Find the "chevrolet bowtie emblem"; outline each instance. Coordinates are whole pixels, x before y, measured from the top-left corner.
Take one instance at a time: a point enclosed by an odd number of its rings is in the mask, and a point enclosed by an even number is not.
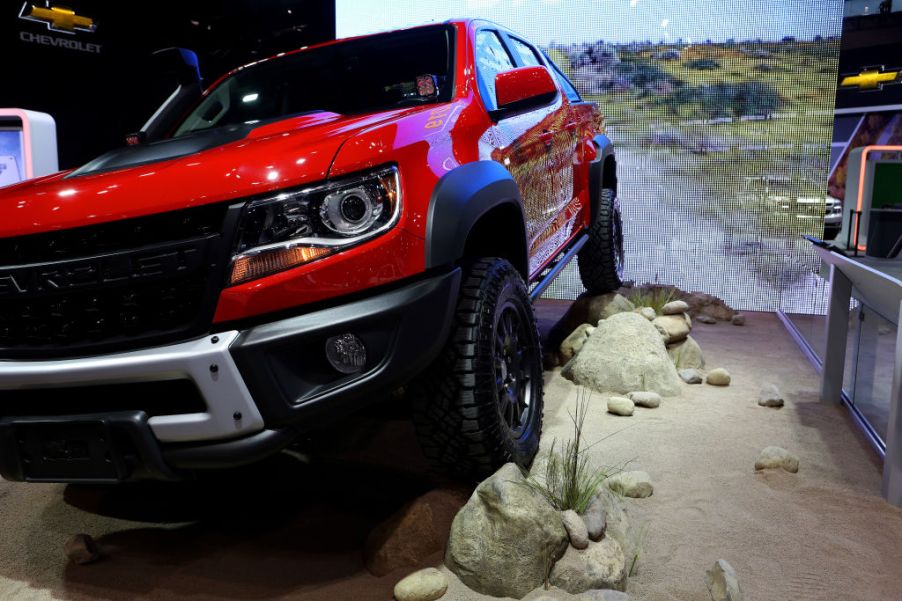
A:
[[[859,90],[878,90],[882,89],[884,85],[888,85],[902,83],[902,72],[897,70],[891,71],[885,70],[885,66],[869,67],[863,69],[860,73],[853,75],[847,75],[843,77],[840,83],[840,88],[856,88]]]
[[[96,28],[93,18],[78,15],[74,10],[60,6],[53,6],[48,3],[46,6],[38,6],[33,3],[26,2],[20,13],[20,18],[46,24],[49,30],[66,33],[73,34],[77,31],[94,32]]]

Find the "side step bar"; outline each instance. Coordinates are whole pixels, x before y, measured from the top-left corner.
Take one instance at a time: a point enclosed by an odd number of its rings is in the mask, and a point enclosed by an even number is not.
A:
[[[530,292],[530,297],[533,302],[545,291],[561,272],[573,259],[589,238],[588,234],[584,234],[573,242],[569,249],[560,253],[556,259],[549,264],[544,271],[545,275],[539,281]]]

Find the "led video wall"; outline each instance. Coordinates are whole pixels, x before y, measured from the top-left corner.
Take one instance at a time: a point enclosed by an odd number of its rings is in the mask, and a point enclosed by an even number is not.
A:
[[[626,278],[637,283],[663,283],[714,294],[742,310],[817,312],[823,307],[822,286],[814,275],[818,262],[802,235],[823,235],[843,0],[489,0],[396,0],[388,4],[377,0],[337,0],[336,33],[342,37],[461,17],[485,18],[507,26],[541,46],[572,80],[584,98],[598,102],[607,119],[607,130],[617,146],[620,198],[625,220]],[[573,299],[583,291],[574,264],[549,289],[545,296]]]

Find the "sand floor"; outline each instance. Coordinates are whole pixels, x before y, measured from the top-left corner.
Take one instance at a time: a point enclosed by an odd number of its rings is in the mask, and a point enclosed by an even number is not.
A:
[[[817,375],[772,314],[749,314],[747,327],[696,325],[695,332],[711,367],[724,366],[734,375],[732,387],[687,386],[682,396],[625,419],[594,410],[586,421],[590,441],[614,434],[592,450],[600,464],[627,462],[650,473],[657,489],[651,498],[628,502],[633,520],[647,527],[644,558],[628,589],[636,600],[707,600],[703,573],[718,557],[729,560],[738,573],[748,601],[795,601],[835,599],[869,601],[902,599],[902,511],[886,504],[879,496],[880,463],[843,409],[817,401]],[[314,447],[328,450],[310,462],[297,455],[282,455],[252,469],[179,485],[142,484],[108,488],[0,483],[0,599],[154,599],[203,601],[217,599],[389,600],[393,585],[406,571],[376,578],[364,571],[361,544],[373,526],[407,501],[438,485],[419,457],[402,409],[386,404],[320,436]],[[567,412],[575,403],[575,388],[555,372],[547,374],[544,448],[571,432]],[[67,538],[78,531],[95,535],[109,555],[103,562],[81,567],[68,564],[61,550]],[[801,472],[756,474],[752,468],[759,449],[774,443],[800,455]],[[778,384],[789,401],[783,410],[758,408],[756,392],[763,381]],[[479,599],[453,582],[446,599]]]

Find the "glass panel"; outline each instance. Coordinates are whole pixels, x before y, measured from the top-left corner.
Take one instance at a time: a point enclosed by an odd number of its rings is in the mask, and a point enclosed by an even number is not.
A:
[[[516,38],[510,37],[511,46],[512,50],[516,53],[524,66],[537,66],[542,64],[540,60],[533,49],[525,43]]]
[[[881,439],[885,441],[888,425],[896,343],[896,326],[866,306],[861,306],[860,333],[854,383],[854,405],[869,423]]]
[[[850,310],[846,349],[843,383],[842,388],[847,397],[854,403],[855,395],[855,383],[856,369],[859,350],[858,347],[860,336],[861,314],[861,305],[853,299],[853,308]]]
[[[496,109],[495,82],[496,74],[514,69],[514,63],[502,44],[496,32],[489,30],[480,30],[476,36],[476,56],[479,78],[486,93],[483,100],[487,108]]]

